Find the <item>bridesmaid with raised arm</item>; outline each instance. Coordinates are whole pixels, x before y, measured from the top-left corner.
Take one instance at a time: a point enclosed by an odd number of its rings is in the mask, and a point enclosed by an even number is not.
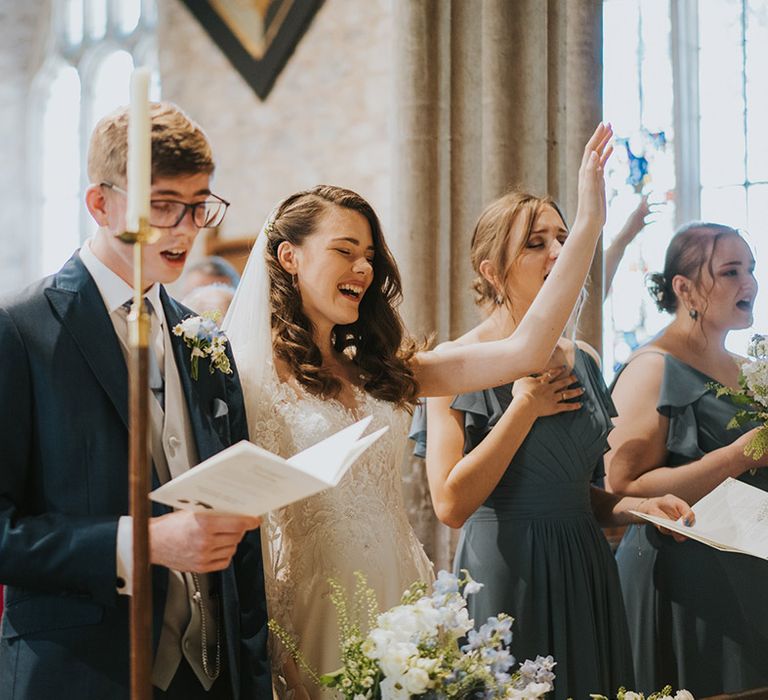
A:
[[[369,414],[373,416],[371,430],[387,425],[391,429],[346,473],[339,486],[270,514],[262,529],[269,614],[292,635],[308,666],[324,674],[339,668],[336,613],[330,601],[329,576],[352,592],[357,570],[364,572],[383,610],[396,604],[413,580],[431,580],[431,566],[409,525],[403,504],[400,468],[410,411],[419,396],[462,392],[503,383],[534,371],[546,362],[559,338],[583,285],[605,217],[603,166],[611,151],[611,128],[600,124],[586,147],[579,175],[579,207],[571,238],[524,322],[507,339],[440,352],[417,352],[405,336],[397,308],[401,291],[399,274],[372,207],[357,194],[337,187],[322,186],[287,197],[272,214],[255,245],[225,325],[235,353],[245,395],[251,440],[286,457]],[[300,669],[278,645],[273,645],[272,661],[279,695],[286,698],[322,697],[307,668]]]
[[[767,470],[748,471],[757,465],[743,453],[751,432],[726,427],[738,408],[727,398],[717,398],[709,385],[714,382],[737,388],[740,358],[727,351],[725,343],[729,331],[750,327],[757,288],[751,251],[736,229],[713,223],[693,223],[679,229],[669,244],[663,273],[650,276],[650,291],[660,310],[673,314],[673,321],[648,344],[635,352],[616,379],[612,397],[619,413],[607,456],[607,484],[612,491],[636,497],[651,497],[669,491],[693,504],[729,477],[737,478],[768,491]],[[637,690],[647,692],[667,683],[688,689],[698,697],[768,686],[768,563],[748,556],[722,552],[691,540],[675,546],[646,524],[629,527],[616,554],[633,645]]]
[[[631,652],[616,564],[598,524],[624,524],[635,519],[629,509],[675,517],[689,513],[687,504],[672,496],[648,499],[617,497],[589,484],[602,474],[602,458],[615,412],[601,375],[596,350],[583,343],[560,338],[549,361],[539,366],[539,374],[494,387],[427,401],[426,419],[417,413],[412,435],[426,445],[426,461],[432,499],[438,517],[449,526],[462,528],[454,569],[466,569],[485,587],[469,601],[470,614],[477,624],[502,610],[515,617],[511,650],[517,659],[534,658],[538,654],[552,654],[556,660],[554,698],[587,698],[591,692],[612,696],[621,685],[631,687],[633,678]],[[484,320],[465,335],[437,349],[447,351],[495,342],[521,328],[572,235],[552,198],[511,191],[488,206],[478,219],[472,239],[471,253],[478,303],[486,314]]]

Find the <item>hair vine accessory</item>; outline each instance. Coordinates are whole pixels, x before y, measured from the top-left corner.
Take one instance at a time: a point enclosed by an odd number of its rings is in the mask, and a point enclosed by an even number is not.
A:
[[[265,233],[265,234],[269,235],[273,233],[275,229],[274,219],[270,218],[265,224],[263,229]]]

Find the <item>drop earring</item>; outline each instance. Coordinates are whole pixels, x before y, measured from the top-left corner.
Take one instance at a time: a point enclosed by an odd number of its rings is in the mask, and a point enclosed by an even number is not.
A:
[[[692,308],[689,311],[689,316],[693,321],[697,321],[699,314],[697,310]]]

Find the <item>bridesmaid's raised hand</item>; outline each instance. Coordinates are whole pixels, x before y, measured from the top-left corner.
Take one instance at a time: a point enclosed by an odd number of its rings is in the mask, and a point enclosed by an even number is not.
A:
[[[574,227],[577,221],[595,231],[596,238],[600,234],[606,218],[606,204],[604,174],[604,168],[613,151],[613,146],[609,143],[613,136],[613,131],[610,124],[600,123],[585,147],[579,171],[578,198],[578,205]]]

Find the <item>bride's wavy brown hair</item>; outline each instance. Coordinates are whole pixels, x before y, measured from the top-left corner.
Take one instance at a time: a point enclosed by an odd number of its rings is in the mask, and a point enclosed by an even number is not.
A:
[[[313,336],[313,325],[304,312],[301,296],[290,275],[279,262],[277,249],[284,240],[299,247],[315,230],[321,218],[330,207],[337,206],[357,211],[369,221],[375,253],[373,261],[373,281],[360,302],[358,319],[354,324],[334,326],[332,342],[335,350],[346,354],[360,368],[365,391],[375,397],[408,409],[416,404],[418,386],[410,362],[417,349],[412,339],[406,337],[402,321],[397,309],[402,299],[401,279],[394,259],[385,241],[379,220],[370,204],[353,191],[334,186],[321,185],[292,195],[280,204],[266,230],[267,240],[266,260],[269,272],[273,350],[276,356],[288,366],[292,375],[311,393],[324,397],[337,397],[342,387],[340,380],[322,366],[322,356]]]

